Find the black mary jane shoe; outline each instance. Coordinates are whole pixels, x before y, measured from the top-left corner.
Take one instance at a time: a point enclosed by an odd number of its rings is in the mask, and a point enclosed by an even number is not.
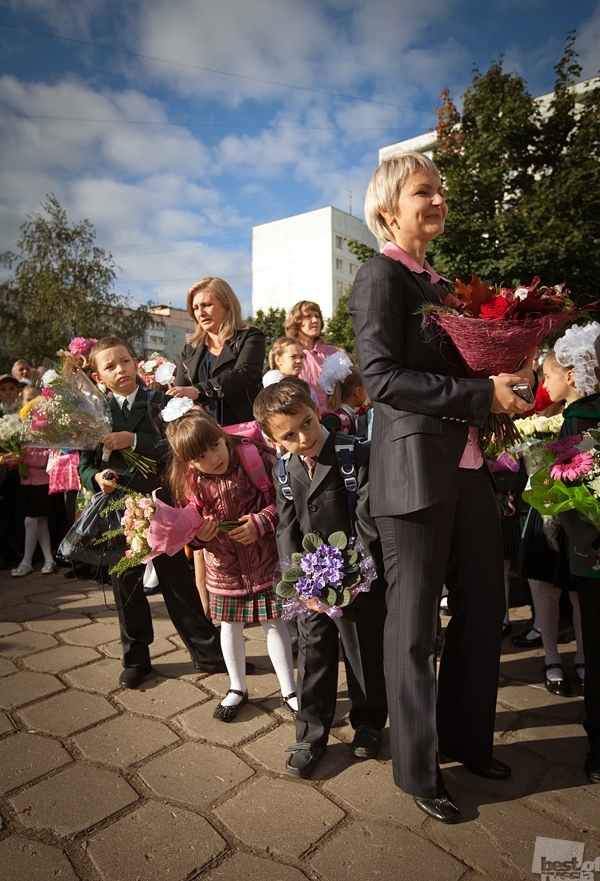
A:
[[[536,628],[532,626],[532,627],[522,633],[512,637],[511,641],[516,647],[523,648],[534,648],[542,645],[542,640],[540,631]],[[530,633],[538,634],[532,638],[528,638]]]
[[[280,703],[281,707],[287,709],[291,715],[293,721],[296,721],[297,715],[297,710],[293,709],[289,702],[293,698],[297,698],[297,694],[298,693],[294,692],[280,698]]]
[[[414,801],[418,808],[437,821],[448,824],[457,822],[460,816],[459,809],[453,801],[449,793],[447,791],[444,795],[434,798],[421,798],[414,796]]]
[[[511,774],[511,769],[508,765],[493,757],[490,767],[480,767],[468,765],[463,766],[471,773],[484,778],[494,780],[505,780],[509,778]]]
[[[213,718],[218,719],[224,722],[230,722],[234,720],[237,715],[239,709],[248,702],[248,693],[233,689],[229,689],[227,694],[232,693],[241,696],[242,700],[235,706],[225,706],[221,703],[218,704],[213,713]]]
[[[564,676],[564,669],[562,664],[558,663],[544,665],[544,674],[550,669],[559,668],[563,673],[562,677],[557,680],[551,680],[545,675],[545,688],[552,694],[567,697],[571,695],[569,685]]]

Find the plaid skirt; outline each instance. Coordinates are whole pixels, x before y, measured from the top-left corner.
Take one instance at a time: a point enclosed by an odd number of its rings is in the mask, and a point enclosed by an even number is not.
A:
[[[272,588],[264,591],[242,596],[231,596],[209,593],[211,618],[226,622],[239,623],[255,623],[281,616],[281,601]]]

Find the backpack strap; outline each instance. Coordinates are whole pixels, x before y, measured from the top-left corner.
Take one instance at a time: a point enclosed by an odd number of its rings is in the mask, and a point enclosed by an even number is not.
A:
[[[260,490],[268,501],[273,500],[273,484],[257,448],[250,440],[244,439],[236,448],[244,469],[254,486]]]
[[[351,531],[351,535],[356,535],[355,525],[356,521],[356,510],[358,499],[358,486],[356,470],[356,461],[355,444],[371,443],[338,431],[335,436],[334,446],[339,470],[347,492],[348,509]]]
[[[278,460],[278,479],[282,494],[286,500],[291,501],[293,500],[293,494],[290,483],[288,469],[288,464],[292,453],[287,452]]]

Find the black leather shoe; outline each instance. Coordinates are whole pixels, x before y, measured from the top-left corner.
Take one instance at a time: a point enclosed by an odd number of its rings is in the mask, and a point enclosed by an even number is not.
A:
[[[248,693],[233,689],[229,689],[227,693],[235,694],[241,697],[241,701],[236,705],[232,706],[224,706],[222,702],[218,704],[213,713],[213,718],[218,719],[224,722],[230,722],[234,720],[237,715],[239,709],[243,706],[248,703]]]
[[[467,765],[464,766],[467,770],[476,775],[485,778],[495,780],[504,780],[509,778],[511,774],[511,769],[508,765],[493,757],[491,766],[485,768]]]
[[[285,767],[286,772],[292,775],[304,778],[311,776],[314,771],[319,760],[325,751],[326,747],[320,747],[307,742],[303,742],[292,745],[285,750],[292,755],[286,760]]]
[[[151,672],[149,668],[140,666],[132,666],[124,668],[119,678],[119,685],[128,688],[135,688],[143,682],[147,674]]]
[[[563,665],[558,663],[553,663],[544,666],[544,674],[548,669],[559,668],[563,673],[561,678],[557,680],[552,680],[545,676],[545,685],[547,690],[552,694],[566,697],[571,695],[569,684],[564,677],[564,672]]]
[[[414,796],[414,801],[418,808],[434,819],[447,824],[454,823],[458,821],[460,814],[459,809],[452,800],[450,795],[446,792],[443,796],[432,798],[421,798]]]
[[[194,668],[200,672],[211,673],[211,674],[218,673],[226,673],[227,669],[224,661],[221,662],[213,663],[194,662]],[[246,674],[252,674],[255,670],[255,665],[250,662],[246,662]]]
[[[511,640],[514,645],[520,648],[534,648],[542,645],[542,640],[540,632],[537,628],[531,627],[526,631],[515,636],[513,636]],[[530,633],[535,633],[538,635],[532,638],[528,638]]]
[[[381,731],[366,725],[360,725],[356,730],[350,749],[353,756],[358,758],[367,759],[376,758],[379,752],[381,741]]]

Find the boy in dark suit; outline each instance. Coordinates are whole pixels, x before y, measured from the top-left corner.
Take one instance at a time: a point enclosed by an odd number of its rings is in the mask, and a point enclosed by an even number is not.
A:
[[[103,438],[103,446],[110,454],[107,462],[98,451],[82,451],[79,468],[82,484],[94,492],[112,493],[118,483],[138,492],[148,494],[162,485],[161,469],[159,413],[163,402],[153,398],[148,391],[138,386],[136,376],[137,362],[129,346],[117,337],[105,337],[95,344],[90,353],[92,376],[97,383],[102,383],[113,393],[110,402],[114,430]],[[191,657],[196,669],[205,672],[225,671],[218,631],[206,617],[184,551],[173,556],[161,555],[153,560],[168,612]],[[153,640],[153,629],[149,603],[142,586],[143,565],[129,570],[121,577],[111,576],[120,625],[124,669],[119,680],[120,685],[134,689],[151,669],[149,646]],[[120,451],[128,448],[158,462],[157,474],[145,477],[136,470],[129,469]]]
[[[374,758],[378,753],[387,710],[383,663],[383,628],[385,613],[385,588],[382,579],[376,579],[368,593],[360,593],[340,618],[330,618],[326,613],[312,612],[298,617],[298,681],[299,711],[296,722],[297,743],[288,749],[291,754],[285,765],[287,773],[305,778],[311,775],[326,746],[335,711],[340,637],[351,704],[350,721],[355,732],[350,752],[357,758]],[[289,486],[294,498],[285,498],[276,465],[273,472],[280,520],[277,532],[277,542],[280,558],[289,559],[292,553],[302,552],[302,536],[313,531],[326,540],[334,531],[344,531],[349,537],[352,532],[347,491],[341,475],[334,446],[336,436],[320,425],[318,409],[312,400],[307,384],[297,379],[285,379],[264,389],[253,404],[255,417],[265,434],[291,454],[287,463]],[[368,472],[369,444],[358,442],[355,446],[355,467],[358,497],[355,512],[355,533],[381,573],[382,567],[378,534],[368,508]]]

